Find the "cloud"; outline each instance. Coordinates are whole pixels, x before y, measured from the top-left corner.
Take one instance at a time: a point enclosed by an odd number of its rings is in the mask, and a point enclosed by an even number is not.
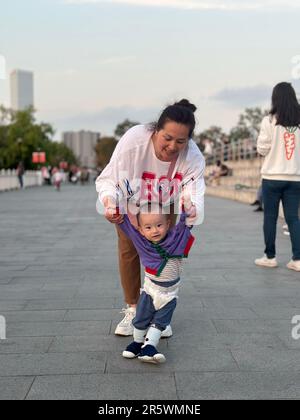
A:
[[[227,104],[230,106],[236,107],[257,106],[269,103],[271,99],[272,87],[265,85],[258,85],[250,87],[229,88],[221,90],[211,97],[211,99]]]
[[[64,0],[66,4],[95,4],[99,3],[114,4],[120,4],[144,7],[160,7],[191,10],[215,10],[234,11],[275,9],[300,8],[299,0],[255,0],[247,2],[235,0],[211,0],[213,1],[205,0]]]

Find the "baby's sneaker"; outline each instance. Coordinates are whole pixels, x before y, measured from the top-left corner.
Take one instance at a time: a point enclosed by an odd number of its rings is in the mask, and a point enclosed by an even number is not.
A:
[[[122,355],[124,358],[128,358],[131,359],[136,357],[140,354],[143,343],[138,343],[134,341],[133,342],[129,344],[123,352]]]
[[[149,344],[144,347],[141,348],[140,355],[137,357],[143,362],[153,363],[157,364],[164,363],[166,360],[165,356],[161,353],[159,353],[155,347]]]

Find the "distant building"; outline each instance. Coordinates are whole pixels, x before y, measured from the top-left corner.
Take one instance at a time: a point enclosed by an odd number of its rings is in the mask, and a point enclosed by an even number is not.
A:
[[[29,106],[34,106],[34,100],[33,77],[33,73],[29,71],[19,70],[13,70],[10,75],[11,102],[11,108],[15,110],[23,110]]]
[[[63,133],[63,143],[67,146],[73,151],[75,155],[80,161],[82,165],[91,168],[95,167],[95,160],[96,154],[94,149],[101,135],[100,133],[96,132],[86,131],[82,130],[78,132],[71,131]]]

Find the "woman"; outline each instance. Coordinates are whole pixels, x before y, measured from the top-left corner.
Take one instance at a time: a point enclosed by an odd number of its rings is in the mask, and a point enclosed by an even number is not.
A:
[[[290,269],[300,272],[300,223],[298,214],[300,201],[300,106],[291,83],[281,82],[274,87],[272,95],[272,108],[269,115],[263,119],[257,145],[258,153],[266,157],[261,170],[262,178],[262,188],[264,208],[264,225],[265,255],[261,258],[255,260],[256,265],[267,267],[277,267],[275,247],[276,229],[280,201],[282,201],[285,219],[289,228],[292,247],[292,260],[286,265]]]
[[[198,147],[191,138],[195,125],[194,114],[196,107],[184,99],[165,108],[155,124],[145,125],[138,125],[129,129],[119,141],[110,161],[96,181],[96,188],[99,194],[99,199],[105,207],[105,216],[108,221],[116,224],[118,237],[119,263],[121,282],[127,307],[123,310],[125,317],[117,326],[114,334],[127,336],[133,334],[132,320],[135,316],[136,306],[140,293],[141,282],[140,275],[140,261],[137,253],[131,241],[117,225],[123,221],[123,215],[117,215],[115,211],[118,192],[127,199],[131,210],[130,219],[135,224],[133,214],[137,213],[136,208],[143,199],[149,202],[160,201],[164,204],[171,204],[171,214],[183,186],[190,195],[193,207],[189,212],[194,218],[194,224],[202,223],[204,215],[204,192],[205,188],[203,175],[205,166],[205,161]],[[162,336],[172,336],[172,331],[169,325]],[[175,225],[176,215],[170,214],[171,223]]]

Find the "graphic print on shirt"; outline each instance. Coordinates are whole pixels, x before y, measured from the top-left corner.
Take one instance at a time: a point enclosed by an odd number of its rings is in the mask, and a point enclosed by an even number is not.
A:
[[[286,127],[286,130],[284,134],[285,149],[286,155],[286,159],[289,160],[292,158],[294,152],[295,146],[295,134],[294,134],[298,127]]]
[[[157,201],[161,203],[165,203],[169,200],[172,195],[177,196],[180,190],[180,185],[183,178],[181,173],[176,172],[173,179],[168,179],[167,176],[162,176],[158,179],[155,173],[144,171],[142,175],[142,179],[141,181],[142,185],[141,190],[141,200],[148,200],[149,202],[153,201]]]

